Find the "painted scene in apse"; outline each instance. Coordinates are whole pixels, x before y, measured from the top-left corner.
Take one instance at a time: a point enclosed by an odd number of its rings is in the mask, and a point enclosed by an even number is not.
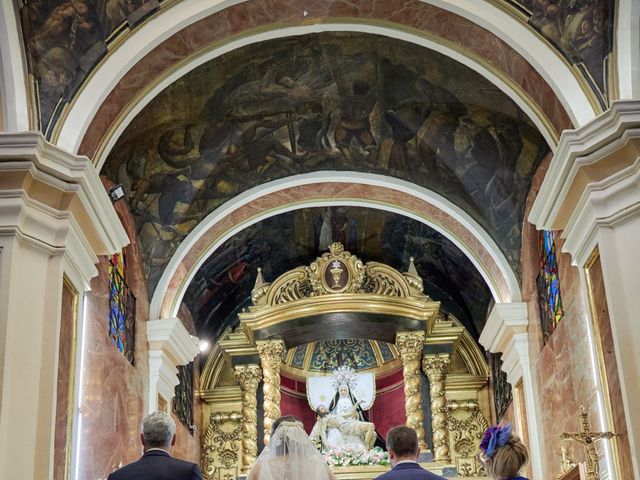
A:
[[[609,71],[608,66],[608,58],[613,49],[614,0],[507,0],[523,12],[529,24],[554,45],[570,63],[579,67],[585,76],[603,108],[609,105],[608,90]]]
[[[318,170],[350,170],[395,176],[433,190],[462,207],[490,233],[518,272],[523,206],[533,172],[548,150],[545,141],[518,107],[497,88],[466,67],[435,52],[397,40],[363,34],[327,33],[276,40],[234,51],[196,69],[166,89],[135,118],[113,150],[103,170],[113,181],[124,185],[138,229],[151,291],[178,244],[207,214],[245,190],[272,180]]]
[[[436,231],[417,221],[390,212],[362,207],[330,207],[301,209],[271,217],[243,230],[229,239],[209,257],[192,280],[184,300],[196,321],[199,334],[215,340],[226,327],[238,324],[237,313],[244,307],[249,306],[257,268],[261,266],[266,281],[270,282],[290,269],[311,263],[334,241],[341,241],[349,251],[365,261],[373,260],[386,263],[401,271],[406,271],[410,256],[414,256],[416,268],[424,281],[425,293],[442,302],[442,309],[460,319],[475,339],[483,327],[491,295],[479,272],[455,245]]]

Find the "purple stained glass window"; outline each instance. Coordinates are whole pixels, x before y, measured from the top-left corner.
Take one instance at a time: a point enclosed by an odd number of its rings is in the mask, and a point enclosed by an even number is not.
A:
[[[563,310],[561,298],[555,240],[555,236],[553,231],[542,231],[540,237],[540,272],[537,279],[537,285],[543,340],[545,344],[556,329],[563,315]]]
[[[131,292],[125,280],[126,261],[123,254],[114,254],[111,258],[109,264],[109,334],[112,342],[125,356],[131,364],[134,364],[135,331],[135,298]]]

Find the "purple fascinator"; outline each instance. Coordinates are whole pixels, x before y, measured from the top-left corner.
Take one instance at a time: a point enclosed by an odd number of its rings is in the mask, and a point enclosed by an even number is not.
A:
[[[491,427],[486,430],[480,446],[480,448],[486,457],[492,457],[495,453],[496,449],[505,445],[510,440],[512,429],[512,424],[507,424],[503,426],[496,425]]]

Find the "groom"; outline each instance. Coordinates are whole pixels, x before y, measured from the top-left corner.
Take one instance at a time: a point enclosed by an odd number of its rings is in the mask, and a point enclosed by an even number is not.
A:
[[[396,426],[389,431],[387,436],[386,443],[389,453],[392,466],[392,470],[376,478],[376,480],[444,480],[443,478],[432,473],[424,469],[417,463],[417,459],[420,452],[418,445],[418,439],[415,430],[409,427],[403,426]]]

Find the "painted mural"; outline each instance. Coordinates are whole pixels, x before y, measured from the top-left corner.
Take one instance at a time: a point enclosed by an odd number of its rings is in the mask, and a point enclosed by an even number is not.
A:
[[[183,300],[196,320],[199,335],[215,340],[227,326],[238,324],[237,313],[249,304],[258,266],[262,268],[266,281],[272,281],[287,270],[310,263],[334,241],[342,241],[348,250],[366,261],[373,260],[386,263],[399,270],[406,271],[410,256],[414,256],[416,266],[424,281],[426,293],[436,300],[441,301],[443,310],[455,315],[476,338],[483,327],[491,295],[484,281],[469,259],[450,241],[431,228],[417,221],[386,211],[360,207],[301,208],[266,219],[243,230],[229,239],[209,257],[194,277]],[[393,357],[391,352],[381,351],[382,358]]]
[[[25,0],[20,3],[20,14],[25,45],[29,60],[29,73],[34,76],[36,101],[42,130],[49,134],[62,110],[106,53],[107,48],[118,34],[132,28],[159,9],[163,0]],[[606,102],[606,59],[612,49],[614,0],[495,0],[515,5],[521,13],[517,18],[527,21],[558,49],[564,57],[581,69],[602,102]],[[327,11],[345,12],[342,0],[329,0]]]
[[[597,96],[603,108],[609,104],[608,93],[608,58],[613,48],[614,0],[508,0],[522,10],[528,19],[528,23],[554,45],[570,63],[579,67],[583,72]]]
[[[349,170],[391,175],[431,189],[462,207],[492,235],[517,271],[519,263],[520,233],[524,203],[532,173],[548,150],[542,137],[516,105],[488,81],[466,67],[435,52],[397,40],[364,34],[326,33],[266,42],[233,52],[199,67],[166,89],[136,117],[113,150],[103,171],[115,182],[123,184],[138,227],[151,291],[178,244],[204,216],[243,191],[271,180],[318,170]]]
[[[107,44],[112,34],[120,27],[133,26],[157,8],[159,1],[139,0],[29,0],[22,2],[21,19],[29,60],[30,73],[34,76],[35,80],[41,126],[43,131],[47,131],[54,114],[59,114],[63,104],[71,99],[74,93],[97,63],[107,52]]]

